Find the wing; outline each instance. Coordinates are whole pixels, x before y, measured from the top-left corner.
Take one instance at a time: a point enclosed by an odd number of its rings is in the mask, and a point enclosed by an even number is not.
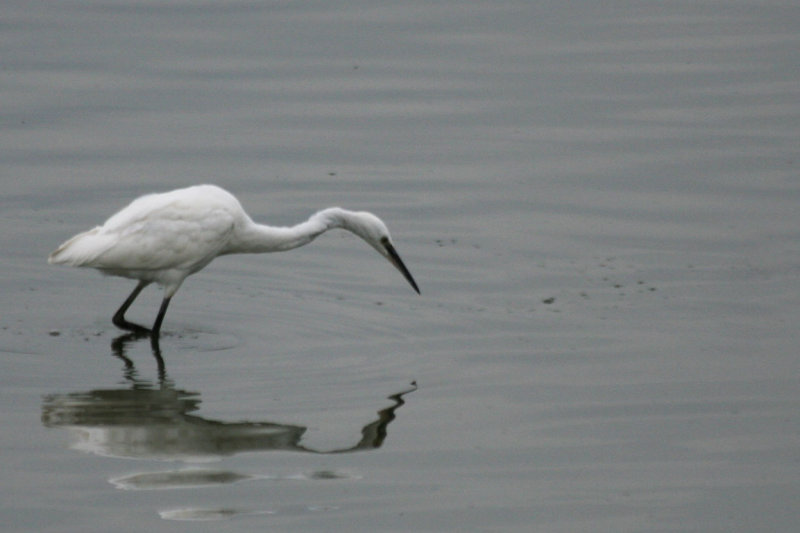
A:
[[[210,195],[188,194],[184,189],[183,194],[167,193],[141,197],[107,220],[105,224],[73,237],[58,248],[50,257],[51,263],[90,267],[111,271],[149,271],[175,269],[192,272],[200,269],[217,256],[228,240],[236,225],[237,211],[227,202],[222,202]]]

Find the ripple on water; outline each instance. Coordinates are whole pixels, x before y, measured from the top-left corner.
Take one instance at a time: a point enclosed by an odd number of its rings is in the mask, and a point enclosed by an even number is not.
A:
[[[358,480],[362,478],[362,476],[347,471],[337,470],[318,470],[294,476],[291,476],[292,479],[318,481],[339,480]]]
[[[186,489],[218,486],[258,479],[265,480],[310,481],[355,480],[362,479],[360,475],[348,471],[326,469],[281,476],[256,475],[242,474],[227,470],[190,468],[186,469],[138,473],[112,478],[108,481],[118,489],[129,490],[147,490]]]
[[[230,508],[182,508],[159,511],[159,515],[165,520],[186,521],[215,521],[224,520],[240,516],[244,516],[265,515],[274,514],[274,511],[262,510],[250,510]]]
[[[179,470],[139,473],[113,478],[109,480],[118,489],[138,490],[177,489],[224,485],[253,479],[258,476],[247,475],[225,470],[199,469],[183,469]]]

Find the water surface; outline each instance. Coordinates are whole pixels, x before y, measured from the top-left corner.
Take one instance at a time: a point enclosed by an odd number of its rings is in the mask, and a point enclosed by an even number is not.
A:
[[[796,148],[800,130],[799,10],[786,4],[607,2],[348,2],[6,2],[0,7],[3,104],[0,126],[1,246],[0,389],[3,460],[2,529],[14,532],[163,530],[181,521],[213,524],[214,531],[792,531],[800,517],[800,404],[796,325],[800,316],[800,198]],[[48,253],[67,237],[101,222],[137,195],[202,182],[216,183],[235,193],[256,220],[292,224],[328,204],[374,211],[387,221],[402,257],[421,286],[418,297],[386,262],[352,236],[336,232],[292,253],[221,258],[183,285],[165,320],[161,369],[148,342],[122,338],[109,319],[132,287],[132,282],[45,264]],[[131,310],[131,319],[150,322],[161,297],[150,287]]]

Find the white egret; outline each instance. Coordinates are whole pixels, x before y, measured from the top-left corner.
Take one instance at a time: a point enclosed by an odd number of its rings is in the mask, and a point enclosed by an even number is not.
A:
[[[356,212],[334,207],[318,211],[306,221],[291,227],[275,227],[255,223],[232,194],[215,185],[199,185],[169,192],[142,196],[111,217],[102,225],[77,235],[66,241],[49,256],[49,263],[94,268],[105,274],[140,280],[138,284],[114,315],[112,321],[117,327],[157,338],[170,300],[186,277],[199,271],[220,255],[239,253],[260,253],[285,251],[307,244],[326,231],[335,228],[345,229],[362,238],[397,268],[418,294],[420,289],[395,250],[387,227],[378,217],[368,212]],[[125,313],[142,290],[154,281],[164,288],[163,300],[154,323],[151,329],[126,321]]]

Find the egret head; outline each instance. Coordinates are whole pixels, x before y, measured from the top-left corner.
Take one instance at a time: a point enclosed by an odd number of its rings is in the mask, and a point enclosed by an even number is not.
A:
[[[348,216],[344,217],[342,227],[359,236],[368,243],[397,268],[419,295],[420,291],[415,281],[395,249],[388,229],[384,222],[372,213],[361,211],[363,212],[348,212]]]

